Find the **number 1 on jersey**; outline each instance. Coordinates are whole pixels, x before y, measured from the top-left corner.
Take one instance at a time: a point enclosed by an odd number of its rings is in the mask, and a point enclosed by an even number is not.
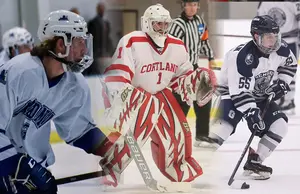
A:
[[[162,74],[162,72],[159,72],[158,75],[158,79],[157,84],[161,84]]]

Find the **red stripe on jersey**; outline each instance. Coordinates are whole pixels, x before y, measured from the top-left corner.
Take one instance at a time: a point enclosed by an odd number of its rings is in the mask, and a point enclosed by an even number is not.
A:
[[[148,38],[146,37],[131,37],[128,41],[128,42],[126,46],[126,48],[130,48],[131,47],[133,43],[138,42],[149,42]]]
[[[134,74],[128,66],[121,64],[113,64],[111,65],[105,69],[104,74],[108,72],[108,71],[115,70],[121,70],[126,72],[129,73],[130,77],[130,80],[132,80],[132,79],[134,75]]]
[[[109,76],[105,78],[105,82],[118,82],[129,83],[130,85],[131,81],[121,76]]]
[[[126,47],[126,48],[130,48],[131,47],[133,43],[138,42],[145,42],[149,43],[158,54],[163,54],[166,49],[167,48],[169,44],[175,44],[184,46],[184,47],[187,53],[187,49],[185,45],[182,41],[182,40],[172,38],[169,36],[167,36],[165,44],[165,46],[161,52],[159,52],[148,34],[146,34],[146,37],[134,37],[134,36],[129,39],[127,44]]]
[[[187,52],[188,52],[187,49],[186,45],[184,44],[182,40],[172,38],[168,36],[167,39],[166,45],[167,44],[176,44],[184,46],[184,47],[186,51]]]

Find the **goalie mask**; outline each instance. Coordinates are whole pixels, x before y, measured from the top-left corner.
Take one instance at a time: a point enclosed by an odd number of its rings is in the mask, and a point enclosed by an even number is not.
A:
[[[162,47],[164,47],[164,44],[167,37],[167,35],[172,23],[172,20],[169,11],[164,8],[161,4],[156,4],[147,8],[144,14],[141,18],[141,23],[142,31],[146,33],[150,36],[157,46]]]
[[[270,54],[273,52],[277,51],[281,46],[281,33],[280,33],[278,24],[273,20],[273,18],[267,15],[263,15],[265,16],[257,16],[252,20],[251,27],[251,34],[253,38],[254,43],[256,44],[260,51],[266,54]]]
[[[63,63],[64,71],[81,72],[92,64],[93,60],[93,48],[92,35],[87,33],[87,25],[83,17],[69,11],[61,10],[52,12],[40,23],[38,31],[38,36],[42,43],[43,42],[52,39],[55,37],[61,37],[63,40],[65,48],[66,48],[64,53],[55,53],[49,50],[48,52],[57,60]]]

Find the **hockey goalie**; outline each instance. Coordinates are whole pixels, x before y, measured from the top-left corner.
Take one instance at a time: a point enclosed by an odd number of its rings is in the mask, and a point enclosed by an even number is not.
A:
[[[115,116],[114,117],[118,116],[118,122],[114,122],[114,128],[118,130],[121,134],[125,134],[127,129],[131,130],[141,148],[150,137],[153,160],[163,175],[173,182],[188,182],[192,181],[203,173],[201,168],[197,161],[192,157],[192,145],[191,132],[187,121],[184,114],[172,93],[174,91],[180,95],[183,100],[190,104],[195,100],[200,107],[204,105],[210,100],[215,89],[215,85],[216,79],[214,74],[211,70],[203,68],[199,68],[194,71],[192,66],[189,61],[189,56],[183,42],[167,34],[172,21],[169,12],[160,3],[147,8],[141,19],[142,31],[135,31],[126,35],[120,40],[117,48],[114,54],[112,64],[106,68],[104,79],[108,91],[103,91],[107,96],[107,106]],[[120,175],[128,165],[132,159],[129,149],[121,135],[116,141],[107,141],[102,148],[99,154],[104,158],[99,162],[103,169],[108,175],[104,178],[103,184],[117,186]],[[137,99],[142,103],[141,107],[137,107]],[[131,114],[135,111],[135,115]]]

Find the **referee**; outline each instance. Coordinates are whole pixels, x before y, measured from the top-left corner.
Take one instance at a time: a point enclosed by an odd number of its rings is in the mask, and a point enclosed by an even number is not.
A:
[[[207,27],[202,17],[197,14],[200,4],[199,0],[182,0],[183,11],[179,17],[174,20],[169,32],[172,35],[182,40],[185,44],[189,52],[190,61],[193,65],[195,70],[198,66],[198,62],[200,53],[205,54],[208,58],[210,67],[215,66],[214,61],[213,52],[209,43],[208,36],[208,32]],[[195,147],[209,147],[210,138],[208,137],[209,133],[209,125],[210,117],[211,101],[204,106],[200,108],[195,101],[193,104],[196,116],[196,140],[194,144]],[[186,116],[187,115],[190,107],[185,102],[181,101],[180,95],[174,93],[174,94],[182,109]]]

